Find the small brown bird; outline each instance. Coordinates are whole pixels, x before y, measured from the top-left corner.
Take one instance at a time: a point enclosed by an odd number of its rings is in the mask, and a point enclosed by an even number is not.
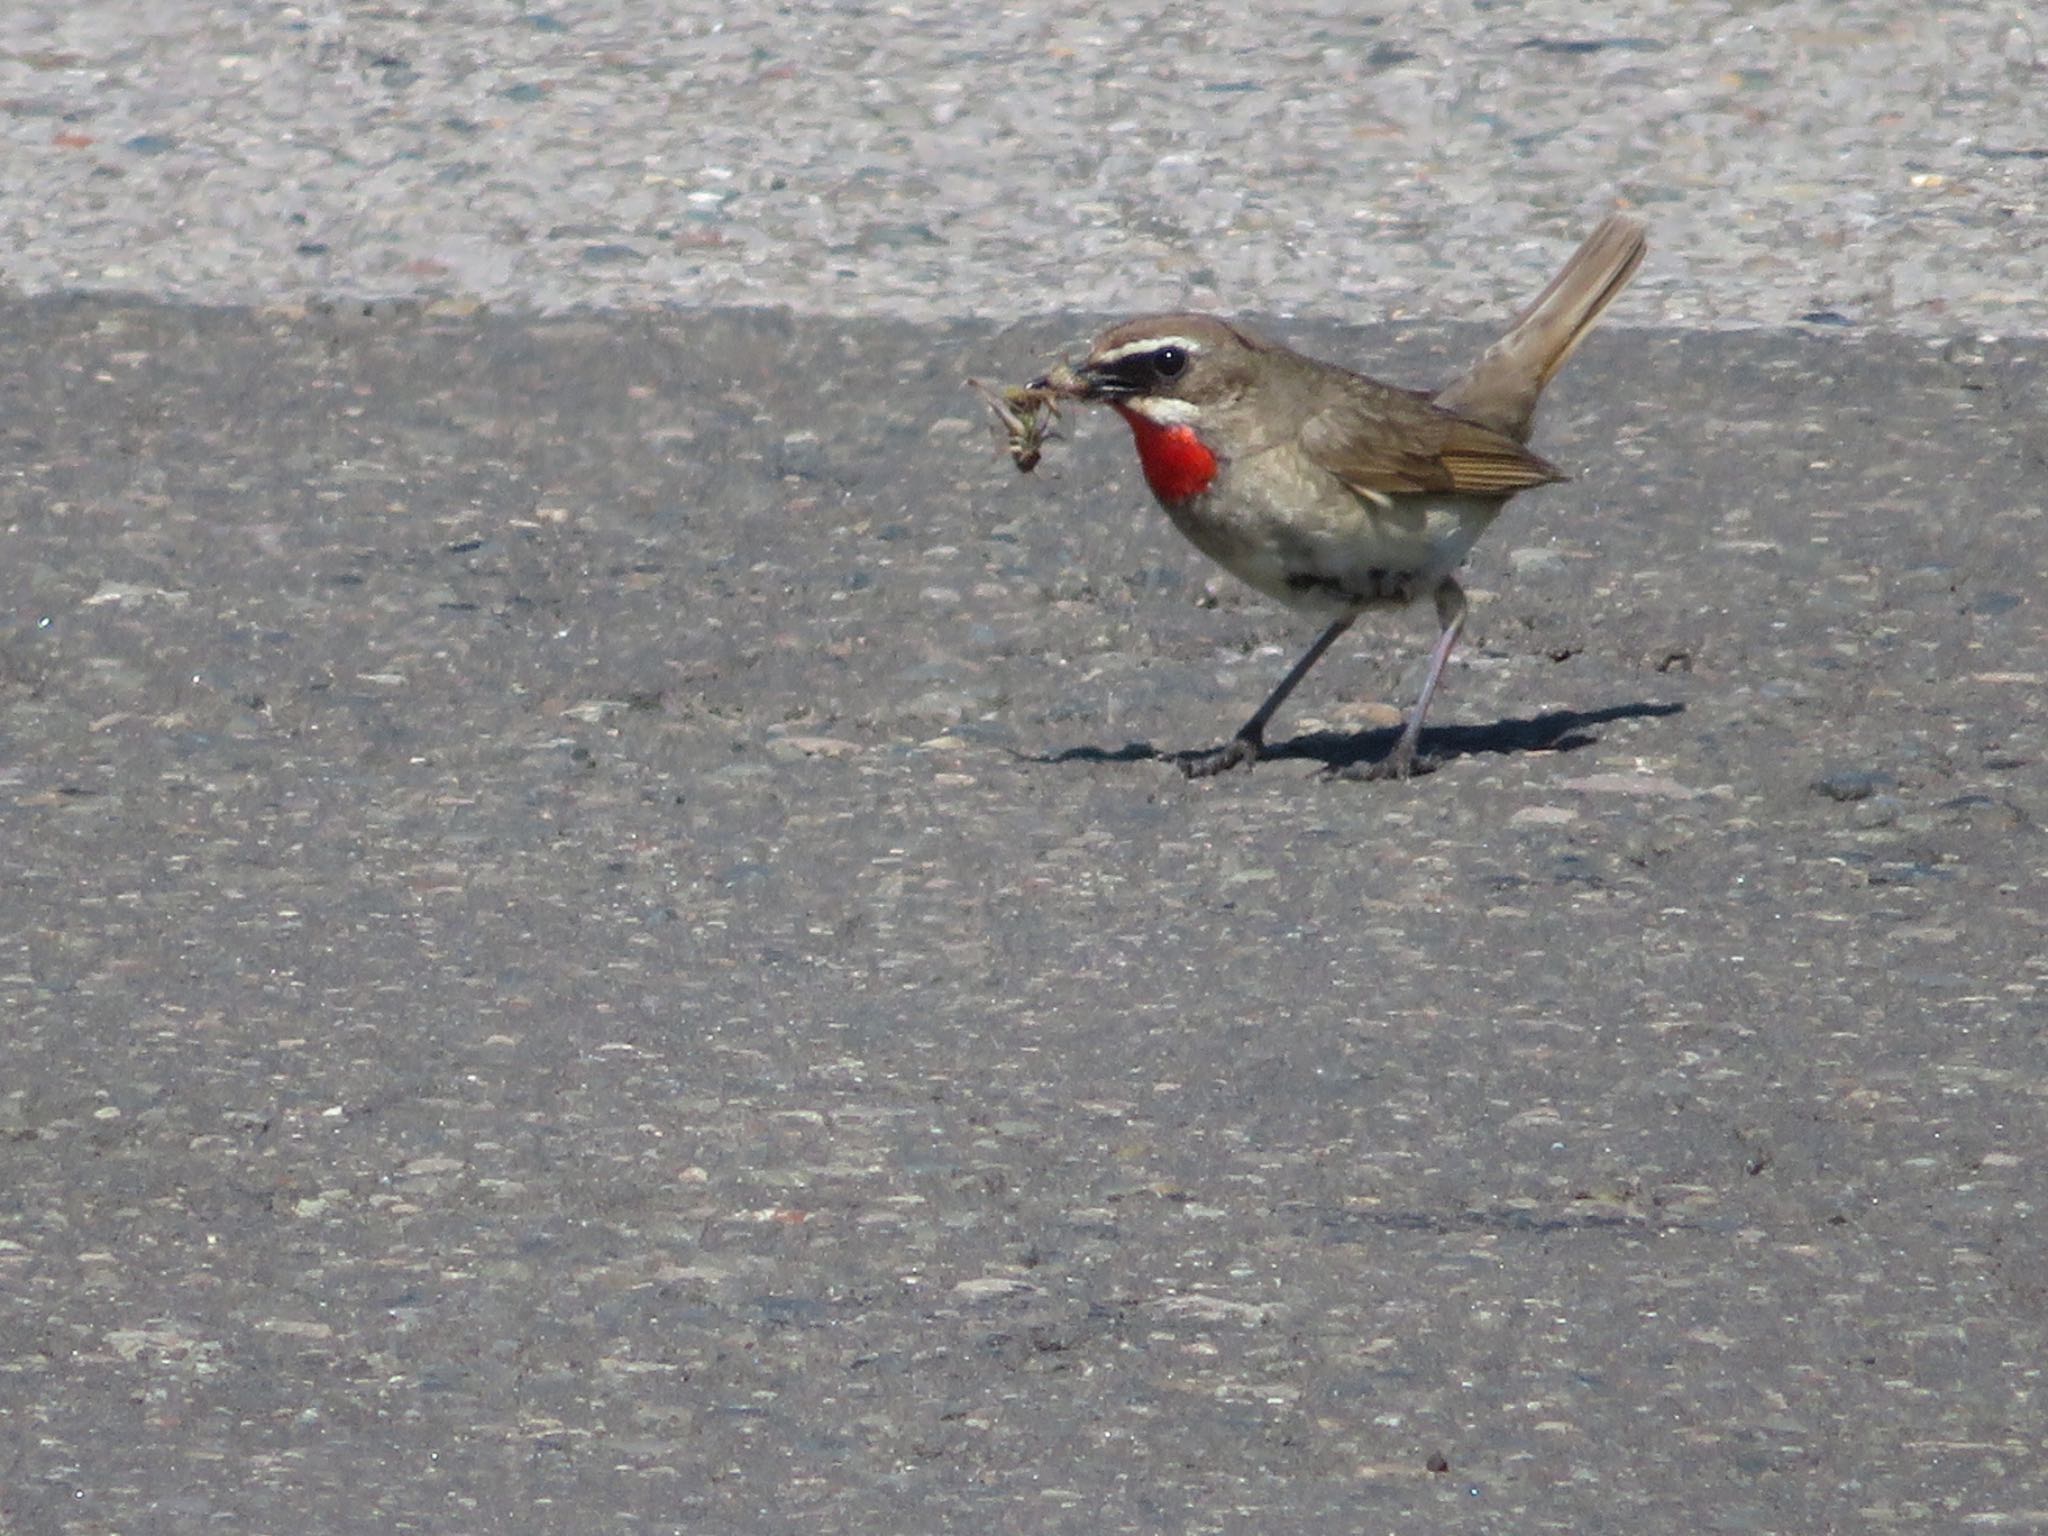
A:
[[[1330,646],[1367,610],[1433,599],[1441,629],[1416,703],[1389,757],[1364,769],[1364,777],[1405,777],[1435,766],[1416,752],[1423,721],[1468,608],[1454,573],[1509,499],[1522,490],[1568,478],[1525,446],[1542,389],[1633,276],[1647,250],[1643,224],[1616,214],[1597,227],[1532,304],[1462,378],[1434,394],[1397,388],[1267,342],[1222,319],[1192,314],[1151,315],[1120,323],[1097,338],[1084,362],[1036,381],[1031,388],[1109,405],[1129,423],[1147,483],[1173,523],[1197,548],[1253,587],[1292,607],[1329,617],[1328,627],[1227,744],[1183,764],[1189,776],[1207,776],[1258,760],[1270,718]]]

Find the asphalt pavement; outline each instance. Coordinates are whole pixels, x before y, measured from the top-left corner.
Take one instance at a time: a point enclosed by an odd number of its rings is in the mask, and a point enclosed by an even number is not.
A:
[[[1538,440],[1578,478],[1519,501],[1474,558],[1475,624],[1427,741],[1452,761],[1412,784],[1340,782],[1328,770],[1386,749],[1429,625],[1381,618],[1346,638],[1275,728],[1281,756],[1246,775],[1190,784],[1170,759],[1221,738],[1303,640],[1296,620],[1208,579],[1147,502],[1114,419],[1074,421],[1033,477],[1013,472],[958,379],[1020,376],[1085,320],[1014,331],[733,315],[516,321],[354,308],[279,315],[72,299],[6,308],[7,628],[0,650],[8,1027],[0,1041],[6,1530],[1068,1531],[2033,1529],[2048,1509],[2048,1253],[2040,1228],[2044,1039],[2040,345],[1610,330],[1573,361]],[[1319,328],[1294,340],[1423,381],[1482,338],[1473,330]]]

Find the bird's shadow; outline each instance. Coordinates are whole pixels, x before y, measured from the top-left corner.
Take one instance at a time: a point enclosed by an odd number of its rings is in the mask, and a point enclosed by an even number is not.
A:
[[[1504,755],[1571,752],[1593,744],[1599,739],[1592,728],[1619,720],[1664,717],[1684,712],[1684,703],[1633,702],[1590,711],[1559,710],[1525,719],[1512,719],[1479,726],[1450,725],[1425,728],[1418,749],[1440,765],[1459,758],[1490,753]],[[1398,738],[1399,728],[1391,727],[1352,733],[1321,731],[1266,745],[1261,760],[1304,760],[1320,763],[1329,772],[1339,772],[1386,757]],[[1163,761],[1184,764],[1205,755],[1209,748],[1162,752],[1148,743],[1134,742],[1115,749],[1082,745],[1040,754],[1018,754],[1028,761],[1054,765],[1075,762],[1106,764]]]

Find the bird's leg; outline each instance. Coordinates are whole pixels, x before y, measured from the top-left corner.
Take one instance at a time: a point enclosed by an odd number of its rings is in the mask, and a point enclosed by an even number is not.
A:
[[[1418,756],[1417,749],[1426,713],[1440,681],[1447,659],[1461,632],[1467,613],[1467,601],[1460,585],[1448,577],[1434,591],[1434,601],[1442,631],[1431,654],[1418,699],[1393,749],[1385,759],[1346,770],[1344,776],[1371,780],[1400,779],[1432,771],[1439,765],[1435,759]]]
[[[1278,709],[1326,651],[1351,627],[1357,615],[1346,615],[1333,621],[1314,642],[1254,713],[1224,746],[1184,761],[1182,770],[1191,778],[1212,776],[1241,765],[1249,766],[1263,756],[1265,728]]]

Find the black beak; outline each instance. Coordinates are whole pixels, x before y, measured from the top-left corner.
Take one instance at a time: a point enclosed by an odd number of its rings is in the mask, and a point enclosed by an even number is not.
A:
[[[1085,401],[1113,400],[1138,392],[1137,379],[1128,375],[1127,365],[1131,360],[1123,360],[1116,364],[1104,365],[1087,362],[1072,366],[1063,364],[1032,382],[1029,388],[1047,391],[1062,398]]]

